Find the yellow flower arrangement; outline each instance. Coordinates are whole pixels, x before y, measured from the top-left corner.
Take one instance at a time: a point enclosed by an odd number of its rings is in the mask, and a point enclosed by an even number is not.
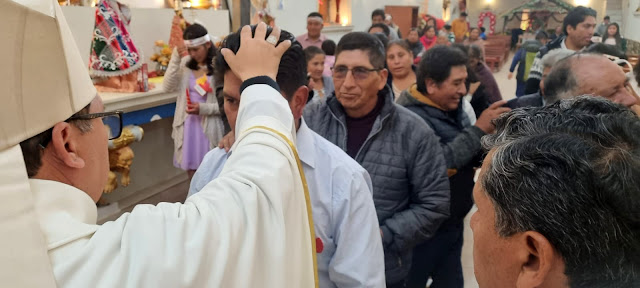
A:
[[[155,62],[163,66],[167,66],[170,60],[172,52],[172,50],[163,40],[159,40],[155,42],[155,49],[156,53],[153,54],[150,58],[150,60]]]

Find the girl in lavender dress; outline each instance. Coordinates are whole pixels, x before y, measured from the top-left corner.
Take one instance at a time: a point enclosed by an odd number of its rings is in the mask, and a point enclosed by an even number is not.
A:
[[[224,127],[218,102],[214,91],[212,59],[215,55],[215,48],[206,29],[198,24],[192,24],[184,30],[183,39],[189,55],[181,58],[176,48],[174,51],[164,78],[164,87],[166,91],[179,91],[176,101],[176,109],[174,117],[172,136],[174,140],[174,166],[186,170],[190,179],[199,166],[205,154],[217,144],[224,135]]]

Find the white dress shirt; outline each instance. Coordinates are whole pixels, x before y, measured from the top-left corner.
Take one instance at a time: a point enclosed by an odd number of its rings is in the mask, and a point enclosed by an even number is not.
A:
[[[371,179],[367,171],[340,149],[310,129],[302,119],[297,135],[296,144],[308,184],[316,235],[318,270],[320,287],[385,287],[384,257],[378,221],[372,197]],[[193,177],[189,192],[189,197],[197,193],[209,182],[217,177],[229,156],[223,149],[216,148],[207,154]]]

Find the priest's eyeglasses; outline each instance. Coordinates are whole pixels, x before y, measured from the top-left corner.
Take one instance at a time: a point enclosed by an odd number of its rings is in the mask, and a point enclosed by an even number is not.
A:
[[[95,113],[72,116],[64,122],[67,122],[77,120],[90,120],[98,118],[102,118],[103,123],[108,129],[109,141],[120,137],[122,130],[123,123],[122,118],[123,111],[114,111],[112,112]]]
[[[112,140],[121,137],[123,123],[122,118],[123,111],[114,111],[112,112],[94,113],[88,114],[76,115],[71,117],[64,121],[65,122],[79,121],[86,120],[90,120],[94,119],[101,118],[104,125],[107,127],[109,140]],[[52,138],[52,132],[53,128],[51,128],[45,132],[46,137],[39,145],[44,149],[48,145]]]

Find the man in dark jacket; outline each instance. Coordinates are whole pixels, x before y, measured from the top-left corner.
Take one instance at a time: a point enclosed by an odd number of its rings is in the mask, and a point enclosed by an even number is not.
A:
[[[441,224],[449,215],[449,183],[447,179],[445,159],[437,137],[429,126],[415,114],[393,103],[392,91],[386,84],[388,71],[384,69],[385,53],[381,43],[374,36],[361,32],[354,32],[343,36],[337,46],[333,76],[335,92],[324,100],[309,104],[304,113],[305,120],[310,128],[344,150],[367,170],[372,178],[374,199],[384,248],[387,288],[404,287],[411,264],[413,247],[433,237]]]
[[[569,12],[563,21],[563,33],[567,36],[562,36],[542,47],[537,54],[530,71],[525,90],[525,94],[531,94],[539,91],[539,85],[543,70],[541,61],[543,56],[550,51],[556,49],[566,49],[575,51],[579,51],[591,44],[591,40],[596,26],[596,11],[588,7],[578,6]]]
[[[485,134],[492,133],[495,128],[492,123],[494,119],[511,109],[500,107],[507,102],[502,100],[490,105],[479,117],[476,123],[472,125],[462,106],[461,99],[467,92],[465,82],[467,75],[467,57],[458,49],[442,46],[438,46],[427,51],[422,59],[417,72],[417,82],[399,97],[398,103],[412,111],[425,120],[440,138],[440,142],[447,165],[451,192],[450,218],[445,221],[432,239],[416,247],[414,251],[414,261],[409,280],[409,287],[424,287],[429,277],[433,279],[432,287],[462,288],[464,284],[461,261],[460,260],[463,242],[464,218],[473,205],[472,194],[474,183],[475,167],[479,167],[482,151],[480,140]]]

